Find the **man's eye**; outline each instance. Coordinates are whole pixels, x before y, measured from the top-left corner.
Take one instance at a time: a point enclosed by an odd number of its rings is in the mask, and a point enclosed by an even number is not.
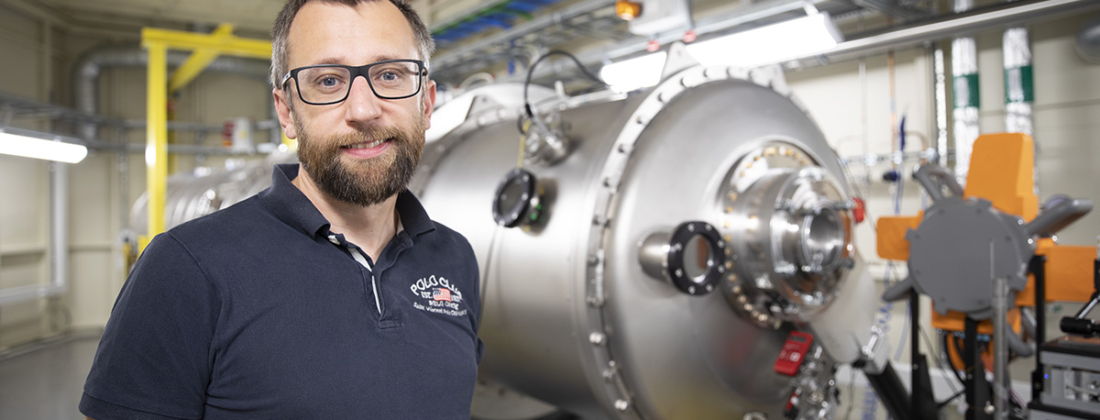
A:
[[[335,88],[341,86],[346,78],[341,75],[335,74],[320,74],[310,78],[312,84],[315,88],[326,89]]]
[[[394,81],[398,79],[399,79],[399,75],[395,72],[391,71],[386,71],[382,73],[381,72],[380,78],[381,80],[386,81]]]

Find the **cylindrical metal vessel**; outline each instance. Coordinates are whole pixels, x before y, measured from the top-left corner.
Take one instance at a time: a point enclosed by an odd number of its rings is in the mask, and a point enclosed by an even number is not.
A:
[[[523,166],[537,181],[538,210],[523,228],[506,228],[493,218],[493,206],[534,197],[498,197],[523,190],[497,183],[516,166],[521,144],[514,107],[473,111],[465,123],[428,147],[413,187],[434,219],[464,234],[472,243],[482,271],[483,316],[479,334],[487,345],[480,376],[585,418],[705,419],[736,418],[751,412],[779,419],[796,381],[771,369],[791,328],[812,323],[815,313],[828,307],[855,263],[847,188],[838,159],[805,111],[787,96],[779,69],[744,70],[691,68],[673,76],[649,92],[618,98],[606,96],[588,103],[564,102],[553,108],[569,146],[568,155],[555,163]],[[685,245],[699,252],[679,263],[700,262],[686,284],[692,293],[677,288],[662,252]],[[678,225],[696,220],[719,231],[718,248],[669,241]],[[475,416],[486,418],[532,418],[479,411],[475,401]],[[703,283],[703,274],[718,273],[718,283]],[[827,353],[820,363],[832,367]],[[831,355],[834,361],[851,355]]]
[[[839,161],[810,117],[790,96],[778,67],[754,69],[691,67],[673,74],[652,90],[630,95],[597,93],[575,98],[557,98],[541,87],[531,92],[540,114],[521,137],[516,123],[522,112],[519,87],[491,86],[437,110],[421,164],[411,186],[434,219],[464,234],[473,246],[481,271],[482,318],[479,333],[486,346],[472,412],[477,419],[535,419],[562,410],[587,419],[780,419],[790,401],[801,419],[831,418],[836,403],[832,375],[835,364],[876,357],[884,351],[867,345],[876,298],[852,244],[852,203]],[[274,156],[264,165],[182,183],[169,191],[169,212],[181,221],[222,208],[263,187],[260,179],[269,175]],[[786,351],[792,330],[813,333],[798,359]],[[444,123],[446,113],[464,122]]]

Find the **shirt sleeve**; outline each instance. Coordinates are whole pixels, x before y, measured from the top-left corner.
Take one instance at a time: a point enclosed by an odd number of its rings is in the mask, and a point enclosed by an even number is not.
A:
[[[210,381],[213,362],[211,343],[221,305],[220,295],[186,247],[167,232],[156,237],[146,249],[132,271],[115,304],[98,348],[79,408],[82,413],[94,419],[199,419],[203,417],[207,385]]]

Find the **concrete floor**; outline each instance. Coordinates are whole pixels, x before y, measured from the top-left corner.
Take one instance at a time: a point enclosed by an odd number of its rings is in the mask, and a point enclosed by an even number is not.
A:
[[[0,420],[41,420],[82,419],[78,406],[84,383],[91,366],[99,340],[98,335],[86,335],[69,337],[39,346],[16,355],[5,356],[0,361]]]
[[[0,354],[0,420],[39,420],[84,419],[77,409],[85,380],[90,369],[100,337],[98,334],[85,333],[72,335],[20,349],[18,353]],[[842,392],[836,418],[840,420],[853,419],[887,419],[886,411],[873,393],[860,381],[849,385],[850,378],[845,374],[839,376]],[[943,418],[947,420],[962,419],[962,413],[953,405],[943,410]]]

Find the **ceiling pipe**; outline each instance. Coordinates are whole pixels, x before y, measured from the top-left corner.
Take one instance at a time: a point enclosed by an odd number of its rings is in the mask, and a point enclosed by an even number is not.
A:
[[[74,68],[73,77],[74,107],[81,112],[93,115],[97,114],[97,79],[104,69],[114,67],[145,67],[149,59],[145,50],[135,47],[109,47],[96,50],[84,55]],[[205,71],[236,74],[253,79],[267,81],[270,73],[269,63],[264,61],[228,56],[222,56],[211,62]],[[169,51],[166,59],[168,67],[179,67],[191,54],[177,51]],[[96,124],[82,124],[78,134],[82,139],[96,139]]]
[[[511,41],[537,32],[547,28],[602,9],[613,7],[614,2],[609,0],[594,0],[579,3],[566,9],[538,17],[527,23],[454,49],[449,51],[445,51],[432,57],[431,64],[435,69],[445,69],[462,61],[478,55],[487,48],[497,45],[507,45]]]
[[[1100,3],[1093,0],[1035,0],[1006,3],[974,9],[969,12],[951,15],[927,21],[917,22],[881,33],[858,37],[838,44],[835,48],[822,54],[803,58],[797,61],[800,65],[813,66],[822,63],[837,62],[881,53],[887,50],[919,45],[926,42],[956,37],[958,33],[973,33],[993,28],[1032,24],[1039,20],[1060,17],[1092,10],[1100,9]]]
[[[1038,20],[1055,18],[1100,9],[1100,3],[1093,0],[1035,0],[999,4],[976,9],[966,13],[954,14],[895,27],[885,32],[863,35],[856,34],[853,39],[840,43],[833,49],[824,53],[800,58],[786,62],[789,68],[807,68],[881,54],[889,50],[916,47],[928,42],[956,37],[959,32],[977,32],[992,28],[1031,24]],[[579,54],[578,58],[587,67],[598,67],[607,59],[613,60],[645,50],[644,44],[631,39],[611,47]],[[538,67],[533,76],[536,80],[555,75],[555,69]],[[516,75],[498,81],[522,81],[524,75]],[[695,29],[699,36],[707,32],[709,28],[700,26]]]
[[[926,11],[905,7],[898,4],[896,0],[852,0],[853,3],[863,8],[877,11],[886,15],[905,20],[924,17],[928,17],[930,13]]]

